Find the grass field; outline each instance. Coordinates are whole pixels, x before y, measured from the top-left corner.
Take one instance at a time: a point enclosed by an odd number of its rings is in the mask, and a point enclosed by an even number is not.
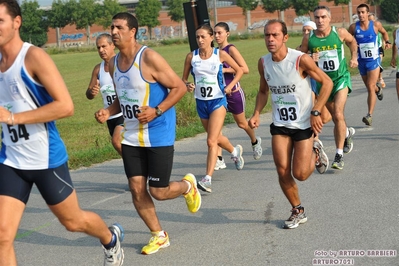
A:
[[[103,106],[100,96],[91,101],[84,97],[94,65],[101,61],[96,51],[91,52],[56,54],[52,57],[64,78],[75,105],[75,113],[73,117],[68,118],[57,121],[60,133],[67,147],[70,159],[69,166],[73,169],[98,163],[119,157],[112,147],[106,125],[98,124],[94,118],[94,112]],[[244,57],[251,72],[242,78],[241,84],[246,94],[246,113],[247,117],[252,115],[259,82],[259,75],[257,69],[258,59],[267,52],[263,39],[252,39],[248,40],[238,40],[233,42]],[[195,109],[195,102],[192,94],[187,93],[181,101],[176,105],[177,115],[177,140],[195,135],[204,131],[201,125]],[[164,57],[181,78],[185,58],[189,50],[188,44],[160,46],[152,48]],[[288,46],[294,48],[300,44],[301,36],[289,38]],[[384,66],[388,66],[392,51],[388,51],[383,63]],[[229,114],[226,119],[226,123],[233,123],[233,118]],[[358,70],[350,70],[352,74],[357,75]]]

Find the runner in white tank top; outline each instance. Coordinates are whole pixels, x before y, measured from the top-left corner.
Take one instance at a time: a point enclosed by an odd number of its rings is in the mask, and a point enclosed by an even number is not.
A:
[[[260,113],[267,104],[269,93],[271,93],[273,123],[269,126],[272,137],[272,150],[280,185],[292,208],[292,214],[284,223],[283,228],[296,228],[299,224],[307,222],[307,218],[299,196],[299,192],[295,180],[304,181],[311,175],[315,168],[315,164],[320,164],[326,156],[320,143],[312,135],[320,133],[323,125],[319,110],[324,106],[332,90],[332,81],[315,63],[307,54],[288,48],[286,44],[288,37],[286,24],[279,20],[269,20],[264,29],[266,46],[270,53],[260,58],[258,62],[258,70],[260,77],[259,91],[257,95],[254,113],[248,124],[253,128],[257,128],[260,123]],[[310,77],[322,84],[318,100],[313,106]]]
[[[182,78],[186,85],[189,92],[194,91],[194,96],[196,99],[197,112],[201,120],[203,126],[207,133],[208,154],[207,155],[206,174],[198,183],[199,188],[209,193],[212,191],[211,186],[211,180],[217,159],[218,147],[225,149],[230,153],[237,170],[241,170],[244,165],[244,160],[242,156],[242,145],[233,146],[227,137],[223,136],[221,132],[226,114],[227,108],[226,94],[231,94],[233,89],[243,74],[243,71],[231,56],[223,50],[218,50],[213,47],[213,29],[207,23],[197,28],[196,32],[197,42],[199,48],[187,54],[185,61]],[[236,74],[231,82],[226,85],[223,79],[223,68],[222,63],[227,63],[233,68]],[[194,83],[188,83],[190,71],[194,78]]]
[[[115,47],[112,41],[111,34],[103,33],[98,36],[96,40],[96,45],[99,56],[103,61],[95,66],[92,72],[91,79],[87,90],[86,91],[86,97],[90,100],[94,99],[96,95],[101,94],[104,108],[106,108],[112,104],[116,97],[113,80],[109,72],[109,62],[115,55]],[[109,133],[112,138],[112,144],[117,152],[121,155],[122,154],[121,141],[121,132],[123,128],[124,120],[121,112],[109,117],[107,124]]]
[[[19,226],[33,187],[35,186],[51,211],[68,231],[84,233],[96,238],[101,242],[104,249],[104,266],[123,265],[123,250],[121,246],[123,228],[115,224],[108,227],[98,214],[80,209],[77,197],[70,175],[67,162],[68,158],[66,149],[57,130],[55,121],[73,115],[74,109],[73,102],[66,85],[60,73],[52,59],[43,49],[24,42],[19,35],[22,22],[21,8],[16,0],[1,1],[0,6],[1,36],[0,49],[0,120],[2,127],[2,140],[0,156],[0,215],[1,219],[0,228],[1,233],[0,258],[0,265],[18,265],[14,244]],[[81,260],[81,265],[89,265],[93,260],[89,254],[87,261]]]

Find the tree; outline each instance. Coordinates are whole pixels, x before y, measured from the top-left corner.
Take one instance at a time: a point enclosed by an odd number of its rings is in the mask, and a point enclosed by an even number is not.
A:
[[[119,0],[104,0],[102,4],[96,6],[98,16],[96,20],[95,24],[102,26],[104,30],[105,29],[109,28],[112,22],[112,17],[116,14],[118,13],[127,11],[126,7],[120,5],[118,1]]]
[[[237,0],[237,6],[238,6],[243,10],[243,14],[245,17],[245,23],[246,29],[249,25],[248,24],[248,11],[251,11],[256,9],[259,4],[258,0]]]
[[[398,19],[399,6],[399,2],[396,0],[384,0],[380,5],[384,20],[391,23],[397,23],[399,18]]]
[[[147,26],[149,32],[150,38],[151,40],[152,32],[152,28],[157,26],[161,24],[159,20],[158,19],[160,9],[161,10],[162,6],[161,2],[158,0],[140,0],[136,8],[136,16],[138,20],[139,24],[139,26]]]
[[[283,11],[287,9],[291,6],[291,1],[287,0],[261,0],[263,4],[263,9],[267,12],[269,13],[273,13],[277,11],[279,12],[279,17],[281,20],[281,11]]]
[[[343,13],[342,22],[342,26],[345,27],[345,6],[349,6],[347,5],[352,1],[350,0],[327,0],[327,2],[334,2],[335,7],[336,6],[341,5],[342,7],[342,15]]]
[[[310,12],[312,12],[317,5],[318,7],[319,1],[320,0],[297,0],[292,2],[292,8],[296,9],[295,10],[295,13],[299,16],[305,15],[306,14],[310,16]]]
[[[172,21],[179,22],[184,21],[185,17],[183,6],[183,3],[188,2],[185,0],[167,0],[166,3],[166,4],[168,7],[168,16],[170,16]]]
[[[81,0],[77,3],[76,0],[69,0],[72,11],[72,23],[76,25],[76,29],[86,29],[87,44],[90,44],[90,27],[94,24],[98,17],[98,15],[96,11],[99,9],[96,7],[100,5],[95,2],[95,0]]]
[[[175,21],[176,22],[182,22],[185,18],[184,10],[183,7],[183,3],[187,2],[185,1],[187,0],[167,0],[166,4],[168,7],[168,16],[170,16],[171,20]],[[182,35],[183,31],[183,30],[181,30],[180,32]],[[183,28],[183,24],[182,27]]]
[[[21,26],[20,33],[21,39],[25,41],[33,44],[37,46],[43,46],[47,41],[47,33],[48,27],[46,21],[44,17],[44,11],[39,9],[40,6],[38,2],[35,0],[32,2],[28,2],[27,0],[23,0],[21,7],[21,11],[23,18],[22,28]]]
[[[51,10],[48,13],[48,25],[53,28],[57,30],[64,28],[66,26],[70,24],[72,24],[72,12],[73,10],[71,4],[68,3],[70,2],[65,2],[62,0],[54,0],[52,4]],[[60,35],[58,31],[57,31],[58,34],[57,43],[58,48],[60,45]]]

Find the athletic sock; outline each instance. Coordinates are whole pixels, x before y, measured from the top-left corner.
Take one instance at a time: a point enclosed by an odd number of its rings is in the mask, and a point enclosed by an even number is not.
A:
[[[252,143],[251,141],[252,145],[253,146],[258,144],[258,140],[256,140],[256,141]]]
[[[222,161],[223,159],[223,157],[222,156],[218,156],[218,160]]]
[[[166,236],[164,231],[162,230],[160,231],[152,232],[150,233],[154,236],[161,237],[165,237]]]
[[[192,186],[190,182],[187,180],[182,180],[188,184],[188,188],[187,191],[183,194],[185,195],[190,192]]]
[[[116,243],[116,236],[111,230],[112,236],[110,243],[109,243],[106,245],[103,244],[104,248],[106,249],[110,249],[114,247],[115,247]]]

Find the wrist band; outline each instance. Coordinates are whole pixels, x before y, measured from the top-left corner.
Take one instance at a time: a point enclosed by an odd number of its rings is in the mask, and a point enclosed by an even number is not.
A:
[[[14,126],[14,116],[12,112],[10,112],[10,114],[7,120],[7,125],[9,125],[9,122],[11,118],[11,126]]]

